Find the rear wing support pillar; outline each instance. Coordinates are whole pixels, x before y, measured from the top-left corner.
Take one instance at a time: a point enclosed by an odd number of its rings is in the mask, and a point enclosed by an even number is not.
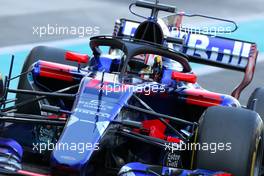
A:
[[[251,47],[251,52],[249,58],[248,64],[247,64],[243,80],[242,81],[233,91],[231,95],[237,99],[239,99],[241,92],[252,82],[254,75],[256,63],[257,58],[258,54],[258,51],[255,43]]]

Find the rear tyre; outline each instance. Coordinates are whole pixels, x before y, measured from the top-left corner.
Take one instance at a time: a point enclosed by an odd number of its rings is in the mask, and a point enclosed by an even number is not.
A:
[[[203,146],[205,145],[209,145],[208,150],[199,149],[196,153],[196,168],[218,171],[224,171],[232,174],[236,176],[256,176],[260,173],[263,151],[263,122],[258,114],[250,110],[227,107],[212,107],[207,109],[201,118],[199,124],[200,124],[197,135],[197,142]]]
[[[250,109],[254,109],[255,107],[255,111],[259,114],[262,119],[264,119],[264,87],[259,88],[255,89],[255,90],[251,95],[248,101],[248,103],[247,107]],[[255,101],[256,99],[256,103]]]

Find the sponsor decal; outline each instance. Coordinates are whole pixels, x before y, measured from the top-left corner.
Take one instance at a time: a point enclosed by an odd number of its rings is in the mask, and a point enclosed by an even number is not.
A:
[[[113,108],[113,106],[111,106],[105,102],[101,100],[92,100],[87,102],[87,101],[80,100],[79,103],[80,106],[85,109],[86,108],[94,109],[99,110],[105,111],[108,110],[112,110]]]
[[[209,36],[205,35],[195,34],[187,34],[185,41],[186,42],[184,47],[183,52],[190,56],[195,56],[200,58],[222,63],[229,64],[242,67],[246,67],[250,53],[252,44],[244,42],[231,40],[229,39],[214,37]]]
[[[76,108],[75,112],[87,114],[92,115],[103,117],[108,118],[110,118],[110,114],[108,113],[103,112],[99,112],[91,110],[79,108]]]

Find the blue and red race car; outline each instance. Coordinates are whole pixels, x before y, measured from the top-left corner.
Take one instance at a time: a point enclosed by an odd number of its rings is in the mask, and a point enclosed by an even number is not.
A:
[[[263,129],[262,112],[264,92],[262,88],[255,90],[250,98],[247,107],[241,105],[238,100],[241,92],[252,80],[258,52],[255,43],[214,36],[191,30],[187,32],[179,27],[184,16],[193,16],[180,13],[175,15],[177,9],[172,6],[144,1],[138,1],[130,5],[131,13],[134,6],[151,9],[151,16],[140,22],[124,19],[117,20],[113,36],[98,36],[90,38],[90,45],[93,55],[89,56],[60,49],[42,46],[32,49],[23,66],[22,74],[11,78],[12,63],[9,76],[4,81],[0,78],[1,108],[0,112],[1,128],[0,151],[0,173],[19,175],[86,175],[154,176],[158,175],[181,176],[193,175],[216,176],[228,176],[232,175],[245,176],[261,175],[263,151]],[[196,63],[240,71],[245,73],[243,80],[232,92],[232,96],[208,91],[202,88],[197,82],[197,76],[192,70],[190,63]],[[18,90],[9,88],[10,81],[19,78]],[[159,10],[174,14],[164,18],[158,18]],[[16,100],[7,99],[8,93],[16,93]],[[222,80],[219,84],[229,84]],[[234,24],[233,21],[223,20]]]

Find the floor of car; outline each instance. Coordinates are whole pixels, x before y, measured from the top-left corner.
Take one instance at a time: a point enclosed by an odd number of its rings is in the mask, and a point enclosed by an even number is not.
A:
[[[42,164],[28,163],[23,163],[22,166],[23,170],[24,170],[36,173],[43,174],[48,174],[50,173],[49,166],[41,165]]]
[[[42,155],[33,154],[31,153],[25,152],[23,158],[22,165],[22,169],[26,171],[35,172],[41,174],[49,174],[50,172],[50,168],[49,164],[50,158],[48,158]],[[48,156],[47,154],[46,156]]]

